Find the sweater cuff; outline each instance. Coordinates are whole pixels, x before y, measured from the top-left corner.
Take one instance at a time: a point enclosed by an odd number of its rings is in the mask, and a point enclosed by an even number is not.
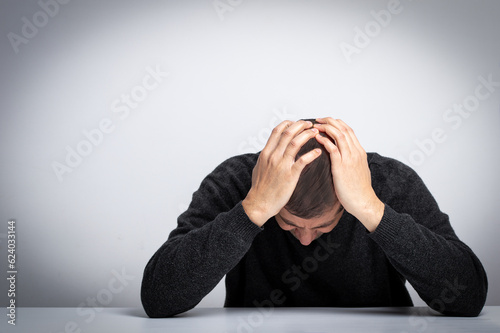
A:
[[[385,207],[383,216],[379,224],[376,229],[371,233],[367,235],[378,243],[382,248],[393,245],[397,239],[404,222],[401,218],[401,214],[398,213],[386,204]]]
[[[260,233],[263,229],[251,221],[245,211],[242,205],[242,201],[238,202],[231,211],[231,217],[228,222],[230,222],[226,226],[226,231],[240,238],[246,242],[252,242],[256,235]]]

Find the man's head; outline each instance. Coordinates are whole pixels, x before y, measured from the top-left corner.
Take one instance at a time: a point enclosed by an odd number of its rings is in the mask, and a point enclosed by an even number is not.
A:
[[[320,148],[322,151],[321,155],[303,169],[295,189],[290,199],[283,209],[275,216],[282,229],[291,231],[294,236],[300,240],[303,245],[308,245],[322,234],[329,232],[335,227],[342,214],[343,209],[335,194],[331,171],[331,161],[328,151],[315,138],[311,138],[307,143],[302,146],[297,155],[296,159],[315,148]],[[303,119],[311,121],[313,124],[317,123],[314,119]],[[325,133],[320,132],[320,135],[327,136]]]

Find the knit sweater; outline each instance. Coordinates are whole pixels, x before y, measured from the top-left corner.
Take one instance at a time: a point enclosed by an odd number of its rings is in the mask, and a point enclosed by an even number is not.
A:
[[[410,168],[402,163],[375,153],[367,153],[374,191],[385,206],[384,214],[376,230],[370,233],[354,216],[345,211],[336,227],[330,232],[324,234],[307,246],[303,246],[291,233],[280,228],[274,217],[269,219],[262,228],[253,223],[246,214],[241,203],[251,187],[252,171],[260,153],[239,155],[228,159],[215,168],[202,182],[187,210],[178,217],[178,225],[170,234],[167,241],[154,254],[145,267],[141,291],[141,301],[149,317],[169,317],[192,309],[226,276],[226,307],[276,307],[280,306],[321,307],[335,307],[414,306],[405,285],[407,280],[430,307],[446,315],[463,316],[477,316],[484,306],[488,286],[486,274],[481,263],[472,250],[457,237],[446,214],[441,212],[435,200],[418,175]]]

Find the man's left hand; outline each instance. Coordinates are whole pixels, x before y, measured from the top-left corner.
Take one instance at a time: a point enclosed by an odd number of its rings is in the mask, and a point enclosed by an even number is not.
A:
[[[319,124],[314,125],[320,132],[324,132],[331,138],[335,139],[336,145],[328,138],[322,136],[318,133],[316,136],[317,141],[323,145],[330,154],[332,169],[332,176],[336,194],[338,199],[345,209],[348,212],[357,218],[365,227],[368,231],[373,232],[381,221],[384,211],[385,205],[379,199],[375,193],[371,184],[371,173],[368,165],[367,154],[360,144],[352,129],[340,119],[334,119],[329,117],[315,119]]]

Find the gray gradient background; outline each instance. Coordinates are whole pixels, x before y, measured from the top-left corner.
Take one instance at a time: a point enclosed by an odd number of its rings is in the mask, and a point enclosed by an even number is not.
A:
[[[0,3],[0,153],[0,266],[7,272],[6,223],[11,218],[17,219],[18,306],[78,306],[107,288],[115,269],[135,277],[107,306],[140,306],[139,292],[143,268],[156,249],[164,242],[204,176],[227,157],[255,150],[249,143],[253,136],[261,149],[277,114],[286,112],[293,121],[304,117],[331,116],[342,119],[353,127],[364,149],[407,161],[418,148],[415,141],[430,138],[434,128],[442,128],[448,137],[421,163],[410,163],[434,194],[442,210],[449,214],[457,235],[473,249],[486,267],[490,284],[487,305],[500,305],[499,232],[498,202],[500,191],[499,125],[500,119],[498,89],[455,129],[442,118],[446,110],[473,93],[480,75],[500,81],[500,1],[401,1],[402,11],[348,64],[339,47],[342,42],[353,43],[354,29],[374,20],[369,11],[386,9],[388,1],[282,1],[246,0],[225,15],[222,21],[210,1],[70,1],[15,54],[6,35],[10,32],[21,34],[22,17],[30,18],[41,9],[36,1],[8,0]],[[74,147],[85,138],[81,131],[95,129],[103,118],[110,118],[115,127],[82,163],[59,182],[51,166],[53,161],[64,163],[67,146]],[[124,120],[112,111],[112,102],[141,83],[148,67],[158,66],[170,75]],[[222,306],[225,295],[222,282],[201,302],[200,306]],[[8,304],[6,279],[0,279],[0,304]],[[414,303],[424,304],[413,291]]]

